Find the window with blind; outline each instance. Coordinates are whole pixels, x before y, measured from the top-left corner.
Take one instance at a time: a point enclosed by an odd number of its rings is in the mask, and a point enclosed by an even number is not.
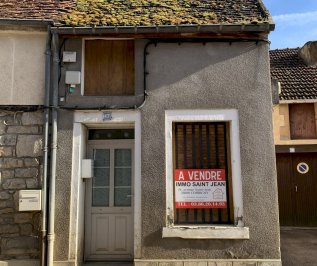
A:
[[[175,122],[173,126],[174,176],[174,224],[233,224],[231,174],[229,164],[230,161],[229,122]]]
[[[194,109],[190,110],[165,110],[166,161],[166,225],[162,231],[162,238],[205,239],[249,239],[249,228],[244,226],[242,183],[241,172],[240,143],[238,109]]]
[[[84,57],[84,96],[125,96],[134,95],[134,40],[107,40],[99,39],[97,40],[94,39],[90,40],[85,40]]]

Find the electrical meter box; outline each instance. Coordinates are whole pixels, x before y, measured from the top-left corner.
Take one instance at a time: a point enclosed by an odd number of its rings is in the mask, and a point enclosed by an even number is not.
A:
[[[20,190],[19,193],[19,211],[40,211],[41,209],[41,190]]]
[[[81,72],[79,71],[66,71],[65,78],[65,84],[74,85],[80,84],[81,80]]]
[[[91,159],[83,159],[82,162],[81,174],[82,178],[92,178],[94,174],[93,167],[93,162],[95,162]]]

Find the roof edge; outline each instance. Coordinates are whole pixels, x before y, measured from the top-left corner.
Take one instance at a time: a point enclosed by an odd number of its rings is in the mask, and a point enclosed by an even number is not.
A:
[[[54,25],[52,28],[52,32],[60,34],[72,34],[76,35],[93,34],[102,34],[131,33],[138,33],[142,34],[151,33],[222,33],[245,32],[249,32],[247,33],[255,32],[259,33],[260,32],[268,33],[274,29],[275,25],[268,23],[263,23],[261,24],[231,24],[227,25],[219,24],[193,25],[178,25],[156,26],[98,26],[69,27],[61,25]]]
[[[271,31],[274,31],[275,29],[275,24],[273,18],[270,13],[269,11],[264,4],[262,0],[258,0],[258,2],[260,6],[263,11],[263,12],[268,14],[268,22],[271,26],[272,25]]]
[[[53,20],[49,20],[31,19],[8,19],[0,18],[0,26],[21,26],[40,27],[47,27],[48,25],[52,25],[54,24]]]

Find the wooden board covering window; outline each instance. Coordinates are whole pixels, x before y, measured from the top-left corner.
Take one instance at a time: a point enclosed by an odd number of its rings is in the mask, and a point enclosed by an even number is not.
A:
[[[174,169],[225,169],[226,173],[227,187],[227,202],[228,208],[224,209],[219,208],[205,209],[175,209],[174,220],[175,224],[233,224],[233,213],[232,188],[230,163],[229,124],[224,122],[203,122],[191,123],[173,123],[173,135]]]
[[[85,40],[85,56],[84,79],[85,96],[109,96],[134,95],[134,40]]]
[[[306,103],[302,104],[291,104],[289,105],[289,109],[290,127],[291,139],[316,139],[317,137],[316,132],[315,113],[314,104],[312,103]]]

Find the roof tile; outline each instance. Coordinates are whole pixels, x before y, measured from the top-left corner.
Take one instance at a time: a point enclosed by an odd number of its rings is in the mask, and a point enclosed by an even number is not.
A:
[[[280,100],[296,100],[313,99],[317,99],[317,66],[306,66],[303,60],[299,57],[298,53],[301,48],[295,48],[293,49],[279,49],[270,51],[271,69],[271,74],[272,78],[276,79],[280,82],[281,86],[281,92],[279,96]]]

